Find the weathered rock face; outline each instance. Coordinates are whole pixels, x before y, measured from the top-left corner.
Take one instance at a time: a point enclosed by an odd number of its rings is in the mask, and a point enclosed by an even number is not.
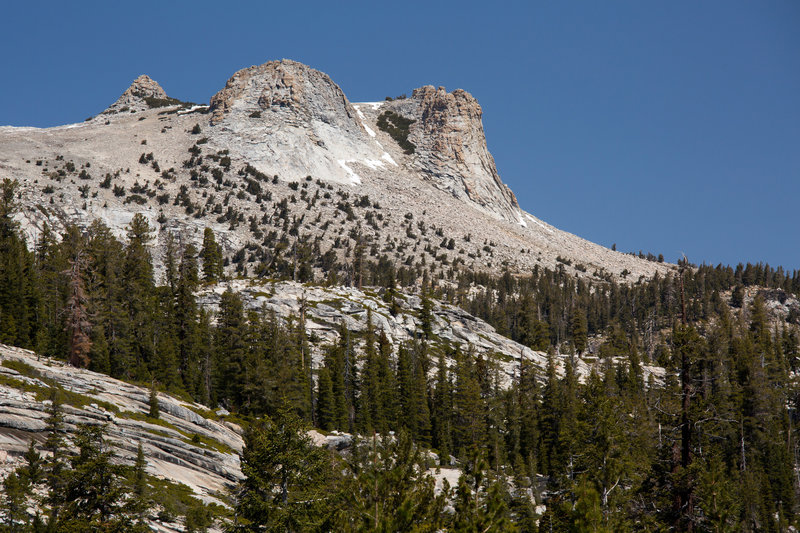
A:
[[[0,461],[0,479],[4,471],[18,466],[31,439],[44,441],[49,402],[40,398],[28,389],[46,390],[56,384],[84,401],[85,405],[64,404],[63,408],[66,433],[73,434],[79,424],[102,425],[116,456],[123,462],[133,463],[140,442],[146,455],[148,473],[187,485],[203,500],[224,503],[217,499],[242,479],[238,454],[243,446],[240,427],[196,404],[187,403],[165,394],[159,394],[160,419],[156,421],[146,418],[149,408],[149,390],[104,375],[71,367],[63,363],[40,358],[33,352],[0,344],[0,376],[6,379],[0,386],[0,448],[5,454],[5,462]],[[194,434],[216,445],[209,446],[193,441]]]
[[[458,89],[449,93],[442,87],[425,86],[413,91],[412,97],[407,101],[401,100],[389,105],[397,108],[402,113],[412,113],[415,121],[411,126],[409,139],[416,145],[415,166],[438,186],[447,190],[459,199],[469,200],[491,215],[514,222],[518,222],[520,210],[514,194],[500,179],[493,158],[488,150],[482,123],[482,110],[476,99],[464,90]]]
[[[261,171],[291,181],[310,175],[331,181],[349,184],[361,183],[347,163],[370,161],[380,162],[383,150],[369,139],[366,131],[356,119],[356,112],[339,87],[325,74],[295,61],[283,60],[270,62],[238,71],[211,100],[210,123],[214,126],[209,135],[215,145],[240,155]]]
[[[402,100],[350,104],[340,88],[324,73],[291,61],[277,61],[239,71],[213,99],[210,115],[205,106],[189,106],[168,98],[157,82],[141,76],[110,109],[92,121],[46,129],[0,127],[0,173],[20,182],[19,223],[32,247],[45,226],[59,234],[68,222],[87,229],[96,218],[107,224],[118,238],[125,239],[126,227],[135,213],[142,213],[159,232],[154,240],[157,271],[161,271],[167,234],[200,246],[205,226],[213,229],[229,258],[248,243],[270,244],[262,239],[274,229],[285,232],[274,213],[286,209],[287,220],[298,219],[298,239],[320,239],[320,251],[332,250],[343,265],[348,260],[339,240],[355,231],[383,250],[395,264],[415,264],[428,252],[439,265],[443,237],[453,243],[446,261],[460,261],[464,268],[480,271],[528,273],[533,267],[564,268],[566,264],[576,275],[604,279],[608,273],[631,281],[675,268],[613,251],[554,228],[519,209],[513,195],[498,179],[493,159],[486,148],[479,104],[465,92],[424,87]],[[386,110],[410,119],[409,138],[417,147],[410,155],[393,136],[376,125]],[[260,195],[248,184],[248,164],[276,181],[258,175]],[[351,204],[355,212],[339,220],[345,202]],[[341,224],[335,232],[326,228],[332,223]]]
[[[225,87],[211,98],[211,124],[223,122],[225,118],[240,111],[277,113],[282,121],[290,125],[302,126],[317,120],[343,130],[349,134],[360,134],[361,130],[355,119],[355,112],[342,91],[326,74],[295,61],[281,60],[250,67],[236,72],[228,81]]]
[[[148,76],[143,74],[136,78],[129,88],[120,96],[118,100],[107,109],[105,114],[132,111],[142,111],[150,107],[146,102],[145,98],[168,99],[167,94],[159,84]]]
[[[482,108],[469,93],[459,89],[451,93],[428,86],[415,90],[411,99],[369,105],[373,111],[395,110],[402,115],[415,120],[410,132],[410,139],[418,148],[412,157],[392,157],[377,138],[374,123],[371,129],[361,105],[351,105],[342,91],[326,74],[294,61],[281,60],[239,70],[211,100],[212,138],[218,146],[234,150],[268,175],[277,174],[291,181],[309,175],[343,183],[355,184],[362,182],[352,165],[362,165],[374,170],[396,173],[399,167],[394,158],[403,159],[405,170],[421,175],[459,199],[472,204],[496,218],[518,223],[520,210],[513,193],[501,182],[492,157],[487,148],[481,120]]]
[[[314,340],[310,346],[315,369],[322,364],[326,346],[339,342],[339,325],[344,324],[349,331],[363,333],[368,329],[368,315],[376,332],[383,332],[396,355],[403,344],[418,338],[423,327],[420,316],[422,302],[419,296],[397,293],[395,313],[392,313],[392,306],[376,293],[351,287],[332,287],[312,286],[289,281],[277,282],[233,280],[206,287],[198,296],[198,303],[216,312],[222,292],[229,289],[240,295],[246,307],[253,310],[266,310],[285,320],[289,317],[305,316],[305,329]],[[446,343],[466,353],[480,354],[498,369],[497,380],[502,387],[509,387],[523,360],[537,368],[540,376],[545,376],[548,359],[547,353],[533,350],[500,334],[488,323],[455,306],[433,299],[431,303],[431,331],[436,343]],[[566,355],[556,356],[557,372],[562,373],[567,359],[571,357],[577,376],[582,379],[589,375],[595,362],[594,353],[586,353],[584,359]],[[652,373],[657,381],[663,378],[663,368],[644,365],[645,379]]]

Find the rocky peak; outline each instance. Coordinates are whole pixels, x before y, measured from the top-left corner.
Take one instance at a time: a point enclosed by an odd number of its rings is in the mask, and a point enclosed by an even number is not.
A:
[[[228,116],[238,111],[250,114],[275,113],[290,124],[296,125],[314,120],[354,133],[360,130],[355,119],[355,111],[337,84],[326,74],[297,62],[283,59],[240,70],[229,79],[224,88],[211,98],[211,124],[220,123]]]
[[[379,160],[383,152],[369,137],[365,129],[357,118],[357,113],[340,88],[328,75],[295,61],[281,60],[243,69],[235,73],[210,102],[211,124],[210,137],[213,144],[237,154],[263,172],[289,180],[311,176],[342,183],[360,183],[360,179],[347,165],[352,162]]]
[[[476,99],[469,93],[461,89],[448,93],[444,87],[435,88],[429,85],[414,90],[410,99],[396,101],[394,105],[403,113],[411,113],[416,120],[411,126],[409,138],[416,146],[417,167],[440,186],[447,189],[456,197],[469,200],[494,216],[513,221],[519,220],[519,207],[513,192],[500,180],[493,158],[487,148],[482,122],[482,110]]]
[[[158,83],[147,75],[142,74],[134,80],[125,92],[119,97],[117,101],[108,108],[105,113],[115,113],[129,111],[139,111],[147,109],[152,106],[147,104],[147,99],[168,100],[168,95]]]
[[[231,149],[263,172],[294,180],[309,175],[343,183],[361,183],[353,165],[360,165],[376,171],[390,170],[395,174],[397,165],[375,133],[364,121],[376,120],[379,113],[389,110],[414,120],[408,131],[408,138],[416,147],[416,152],[405,160],[406,167],[462,200],[499,219],[516,222],[520,220],[519,208],[513,193],[500,180],[492,157],[487,148],[481,119],[483,110],[470,94],[460,89],[449,93],[442,87],[426,86],[415,90],[411,98],[385,102],[352,106],[340,88],[326,74],[295,61],[280,60],[237,71],[211,100],[211,138],[220,149]]]

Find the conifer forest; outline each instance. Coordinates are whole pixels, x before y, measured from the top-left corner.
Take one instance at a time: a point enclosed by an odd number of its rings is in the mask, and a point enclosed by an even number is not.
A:
[[[791,531],[800,524],[800,382],[800,312],[776,317],[770,303],[800,297],[800,274],[761,264],[700,266],[684,261],[671,274],[638,280],[580,278],[559,268],[496,275],[455,268],[444,277],[362,253],[357,264],[344,264],[309,249],[296,252],[293,266],[276,262],[258,275],[275,279],[301,278],[311,284],[348,282],[375,288],[388,303],[402,292],[421,296],[417,338],[396,345],[370,318],[367,331],[350,331],[342,322],[336,343],[320,346],[301,318],[248,308],[238,293],[227,289],[213,309],[198,302],[198,291],[224,282],[233,272],[211,228],[205,230],[202,247],[170,241],[159,274],[148,246],[156,229],[136,214],[120,240],[98,220],[88,228],[70,226],[60,235],[45,231],[30,248],[15,221],[15,182],[5,179],[0,190],[0,343],[34,350],[37,354],[230,412],[244,429],[243,480],[225,496],[230,506],[178,505],[186,531],[315,531],[448,532]],[[142,451],[134,465],[121,464],[104,443],[103,426],[85,426],[66,443],[58,390],[53,388],[45,443],[30,446],[24,465],[3,480],[0,531],[149,531],[146,518],[158,504],[159,494],[146,480]],[[431,331],[431,301],[450,302],[491,324],[498,333],[549,356],[545,369],[521,361],[507,383],[499,378],[498,358],[454,345]],[[310,431],[353,435],[352,444],[340,452],[313,444]],[[437,482],[427,472],[447,467],[461,470],[457,483]],[[590,373],[578,375],[578,361],[589,362]],[[311,360],[312,345],[322,350],[322,362]]]

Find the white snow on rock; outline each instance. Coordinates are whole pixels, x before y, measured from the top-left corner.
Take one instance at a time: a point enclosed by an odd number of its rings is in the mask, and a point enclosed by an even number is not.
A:
[[[192,113],[198,110],[208,108],[208,105],[196,105],[187,109],[178,111],[177,113],[178,115],[182,115]]]
[[[337,160],[337,162],[347,173],[351,180],[351,185],[356,185],[362,183],[361,179],[346,163],[351,163],[356,161],[348,160]]]
[[[361,121],[362,121],[366,120],[366,118],[362,111],[360,110],[360,106],[357,104],[353,104],[353,108],[355,109],[358,116]]]
[[[382,158],[394,166],[399,166],[387,152],[383,152]]]
[[[528,213],[525,213],[525,217],[548,232],[553,233],[552,229],[547,226]]]
[[[378,168],[382,168],[385,166],[383,162],[378,160],[367,159],[363,161],[363,164],[370,168],[374,170],[377,170]]]

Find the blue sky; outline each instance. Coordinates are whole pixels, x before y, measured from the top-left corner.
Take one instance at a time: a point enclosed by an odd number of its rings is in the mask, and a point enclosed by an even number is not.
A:
[[[800,2],[681,1],[651,2],[633,1],[509,2],[290,2],[6,2],[0,38],[0,124],[47,126],[80,121],[110,105],[138,74],[146,73],[161,83],[170,96],[205,103],[237,69],[273,59],[294,58],[330,74],[352,101],[379,100],[427,84],[466,89],[481,102],[488,142],[503,180],[515,191],[522,207],[557,227],[618,250],[660,253],[673,262],[684,252],[693,263],[762,262],[800,270]]]

